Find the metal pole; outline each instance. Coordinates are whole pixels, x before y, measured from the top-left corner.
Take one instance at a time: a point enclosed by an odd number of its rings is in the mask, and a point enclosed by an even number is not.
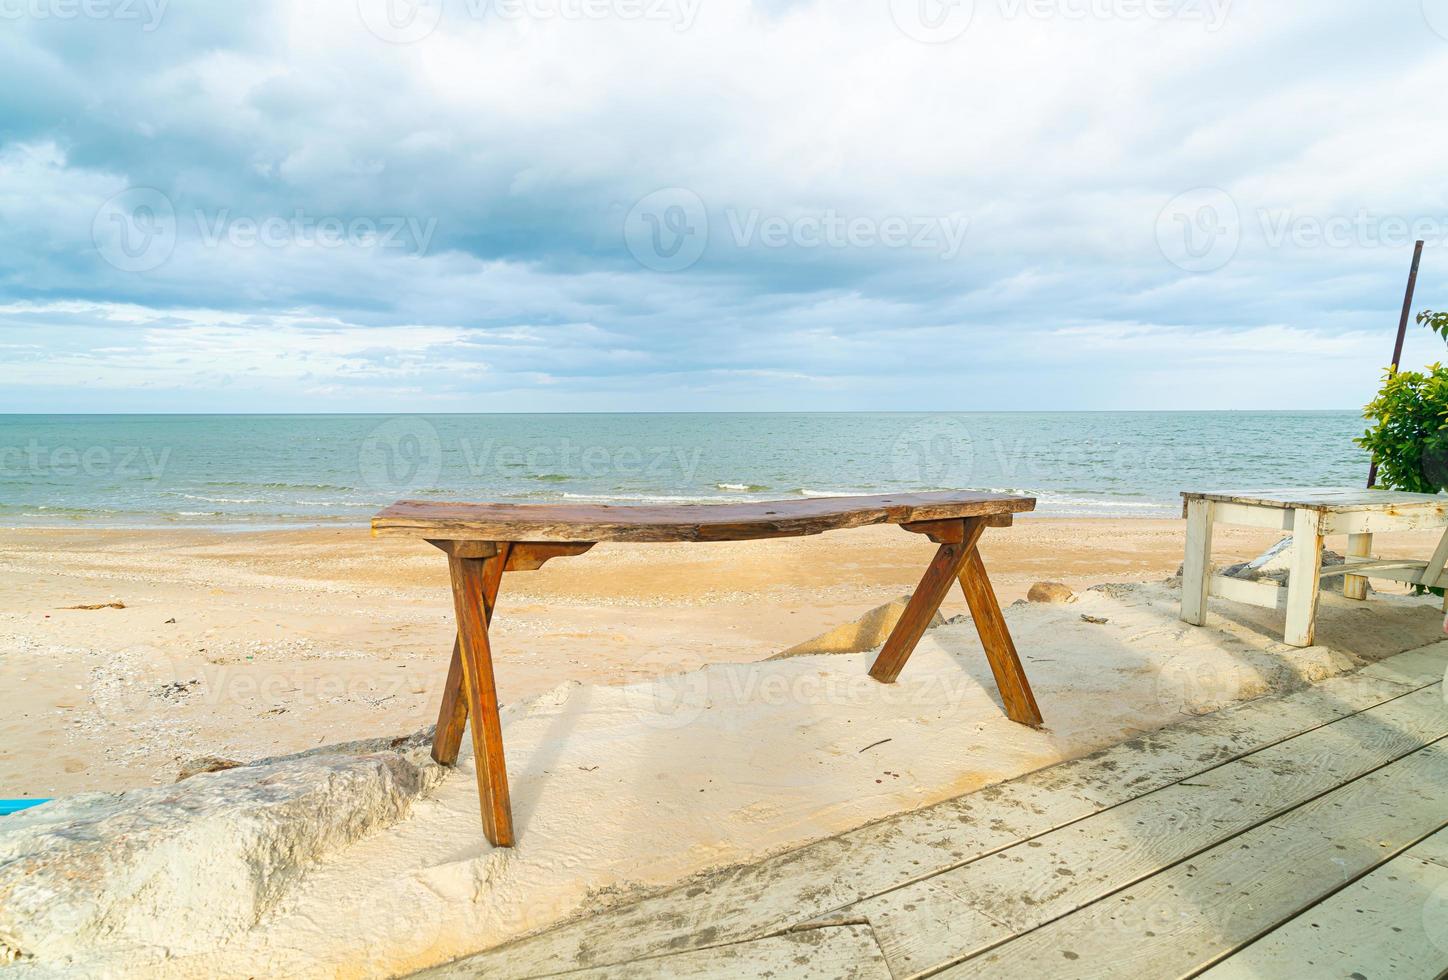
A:
[[[1407,326],[1411,311],[1422,252],[1424,247],[1424,241],[1420,240],[1416,242],[1395,342],[1391,365],[1391,373],[1396,373],[1399,369],[1405,338]],[[1375,460],[1370,466],[1367,486],[1370,490],[1376,484],[1377,465]]]

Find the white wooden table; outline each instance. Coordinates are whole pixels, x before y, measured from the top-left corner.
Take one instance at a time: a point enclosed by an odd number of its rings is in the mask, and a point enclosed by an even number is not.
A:
[[[1283,641],[1299,647],[1312,645],[1321,579],[1343,575],[1345,597],[1361,600],[1366,598],[1367,572],[1373,577],[1419,585],[1448,587],[1443,568],[1448,561],[1448,533],[1443,536],[1430,560],[1374,560],[1371,555],[1373,533],[1448,527],[1448,496],[1378,490],[1295,488],[1220,493],[1183,492],[1187,524],[1181,619],[1195,625],[1204,625],[1208,595],[1287,612]],[[1213,526],[1219,523],[1281,530],[1292,533],[1287,587],[1209,574]],[[1323,538],[1331,534],[1347,534],[1346,565],[1322,567]]]

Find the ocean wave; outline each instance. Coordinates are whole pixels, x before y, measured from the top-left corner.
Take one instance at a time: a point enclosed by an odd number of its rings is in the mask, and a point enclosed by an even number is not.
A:
[[[771,489],[766,485],[723,483],[715,483],[717,489],[734,492],[758,493]]]

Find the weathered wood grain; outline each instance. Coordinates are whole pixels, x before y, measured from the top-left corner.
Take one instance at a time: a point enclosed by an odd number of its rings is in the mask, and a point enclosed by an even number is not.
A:
[[[1442,801],[1448,797],[1448,747],[1440,741],[1321,796],[1126,889],[936,974],[949,979],[1054,975],[1063,969],[1076,978],[1123,978],[1185,976],[1219,961],[1448,824]]]
[[[1315,640],[1315,623],[1320,594],[1320,572],[1322,564],[1323,542],[1319,513],[1306,507],[1294,510],[1294,529],[1292,543],[1289,550],[1289,567],[1284,635],[1284,642],[1292,646],[1303,647],[1311,646]]]
[[[940,873],[1127,800],[1188,779],[1201,772],[1422,687],[1400,680],[1354,675],[1336,678],[1281,698],[1266,698],[1188,721],[982,791],[876,823],[747,866],[704,876],[660,895],[610,909],[430,972],[435,977],[531,976],[622,963],[633,959],[764,936]]]
[[[961,522],[960,532],[948,532],[950,537],[958,536],[960,541],[942,543],[870,669],[870,676],[883,683],[894,683],[921,638],[970,554],[974,553],[985,526],[979,521],[968,519]]]
[[[958,574],[958,578],[1008,717],[1013,721],[1033,727],[1040,727],[1043,719],[977,547],[972,548]]]
[[[432,749],[432,758],[441,765],[451,766],[456,764],[469,711],[460,641],[456,637],[442,695]],[[497,560],[487,562],[484,570],[483,599],[485,623],[490,625],[505,565],[510,559],[510,544],[504,543],[495,549]]]
[[[536,570],[552,558],[582,555],[593,547],[593,543],[550,543],[522,542],[512,544],[507,555],[505,571],[519,571]]]
[[[847,925],[821,928],[639,961],[569,974],[578,980],[742,980],[746,978],[778,977],[793,980],[891,980],[890,973],[868,927]]]
[[[1298,509],[1310,509],[1326,513],[1366,510],[1399,511],[1420,507],[1435,509],[1448,505],[1448,498],[1442,495],[1353,488],[1283,488],[1275,489],[1208,492],[1182,492],[1183,501],[1208,500],[1231,504],[1240,504]]]
[[[1208,980],[1260,980],[1264,978],[1372,977],[1435,978],[1448,966],[1448,868],[1421,859],[1421,843],[1308,910],[1199,976]],[[1429,840],[1448,838],[1443,832]]]
[[[488,632],[486,594],[489,575],[501,575],[501,571],[493,572],[485,566],[504,564],[501,555],[486,559],[449,557],[465,687],[468,705],[483,828],[488,841],[497,847],[511,847],[515,841],[498,703]]]
[[[1440,689],[1434,685],[1306,733],[1173,785],[936,876],[843,910],[847,918],[869,920],[896,976],[910,976],[946,965],[1081,908],[1251,827],[1448,736],[1448,712],[1443,712]]]
[[[1182,581],[1181,620],[1200,627],[1206,623],[1215,502],[1208,500],[1189,498],[1185,500],[1187,523],[1185,537],[1185,550]]]
[[[993,493],[945,491],[929,493],[821,498],[722,505],[622,506],[607,505],[544,505],[399,501],[373,518],[373,534],[418,536],[434,540],[457,539],[540,542],[589,542],[608,541],[663,542],[748,540],[810,535],[832,530],[879,524],[897,524],[1010,514],[1034,510],[1035,498]]]

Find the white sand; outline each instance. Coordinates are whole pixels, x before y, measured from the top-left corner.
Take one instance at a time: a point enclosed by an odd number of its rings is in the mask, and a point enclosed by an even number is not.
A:
[[[563,685],[540,697],[504,708],[505,735],[519,845],[513,850],[492,850],[481,836],[471,755],[401,822],[325,859],[248,930],[214,949],[166,960],[143,948],[106,962],[107,973],[132,976],[372,976],[405,972],[458,957],[722,866],[750,861],[899,812],[960,795],[1228,703],[1299,686],[1437,638],[1437,615],[1423,602],[1324,603],[1325,636],[1352,636],[1353,642],[1301,650],[1284,647],[1235,606],[1200,630],[1176,620],[1178,594],[1164,585],[1092,590],[1066,606],[1013,606],[1007,614],[1049,727],[1037,732],[1005,720],[971,624],[947,625],[926,635],[896,686],[880,686],[865,676],[871,654],[809,656],[757,664],[725,664],[627,686]],[[49,973],[33,960],[15,969],[16,977]],[[1082,613],[1110,620],[1104,625],[1085,623]]]

